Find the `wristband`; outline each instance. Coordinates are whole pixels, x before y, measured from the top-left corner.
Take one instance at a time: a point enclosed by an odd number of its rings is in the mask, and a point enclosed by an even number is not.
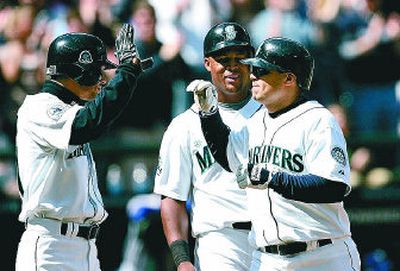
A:
[[[173,242],[169,245],[172,255],[172,256],[177,267],[180,263],[188,261],[189,262],[190,262],[189,247],[187,241],[183,240],[177,240]]]

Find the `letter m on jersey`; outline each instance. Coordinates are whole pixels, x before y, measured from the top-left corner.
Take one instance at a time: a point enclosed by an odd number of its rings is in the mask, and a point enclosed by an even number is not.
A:
[[[201,170],[201,174],[202,173],[212,165],[215,161],[214,157],[213,157],[209,148],[207,147],[209,146],[204,146],[203,149],[203,153],[202,155],[199,151],[195,152],[195,155],[197,159],[197,161]]]

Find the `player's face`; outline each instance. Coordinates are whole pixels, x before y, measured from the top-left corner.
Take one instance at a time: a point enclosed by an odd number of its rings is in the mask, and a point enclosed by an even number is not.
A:
[[[239,62],[239,61],[250,56],[250,52],[242,49],[230,49],[232,50],[227,50],[218,55],[210,57],[206,57],[204,62],[206,69],[210,72],[213,84],[215,85],[219,93],[218,97],[220,102],[235,102],[243,100],[246,97],[251,86],[250,77],[250,67]]]
[[[96,85],[90,86],[81,86],[82,90],[80,97],[80,99],[87,101],[89,101],[95,99],[96,95],[100,93],[102,86],[106,85],[105,84],[105,80],[100,80]]]
[[[79,94],[80,99],[87,101],[89,101],[95,99],[96,95],[100,93],[101,89],[106,83],[106,75],[104,71],[105,70],[101,70],[98,81],[95,85],[89,86],[84,86],[80,85],[80,96]]]
[[[293,102],[293,100],[297,94],[295,91],[291,91],[290,88],[291,85],[296,83],[295,78],[293,74],[287,72],[281,73],[277,71],[261,71],[256,69],[256,70],[252,72],[250,78],[252,82],[252,92],[253,98],[263,104],[268,108],[269,112],[275,112],[279,110],[284,108]]]

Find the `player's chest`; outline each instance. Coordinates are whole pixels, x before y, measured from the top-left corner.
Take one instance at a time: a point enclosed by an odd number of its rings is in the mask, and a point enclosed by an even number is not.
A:
[[[282,169],[285,169],[291,172],[303,172],[305,165],[305,158],[307,150],[307,136],[308,132],[304,126],[293,123],[293,125],[284,125],[280,122],[273,122],[265,126],[253,126],[249,133],[249,161],[256,164],[259,163],[265,163],[274,165]]]

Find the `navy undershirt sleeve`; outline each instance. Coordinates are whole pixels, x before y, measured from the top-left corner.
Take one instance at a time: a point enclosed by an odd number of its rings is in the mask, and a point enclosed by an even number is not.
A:
[[[293,175],[283,172],[276,172],[272,177],[269,187],[286,198],[304,202],[307,203],[331,203],[340,202],[344,199],[347,187],[347,185],[341,182],[331,181],[321,177],[312,174],[304,175]]]
[[[229,138],[230,130],[228,126],[224,124],[218,111],[216,113],[209,115],[200,115],[201,125],[204,136],[213,156],[220,165],[227,171],[231,172],[228,162],[227,157],[227,147]]]
[[[78,145],[86,143],[96,138],[105,131],[120,114],[129,102],[136,87],[138,77],[141,71],[140,66],[130,63],[126,63],[120,65],[117,69],[115,75],[96,97],[93,101],[87,102],[84,107],[78,111],[72,125],[70,141],[70,145]]]

